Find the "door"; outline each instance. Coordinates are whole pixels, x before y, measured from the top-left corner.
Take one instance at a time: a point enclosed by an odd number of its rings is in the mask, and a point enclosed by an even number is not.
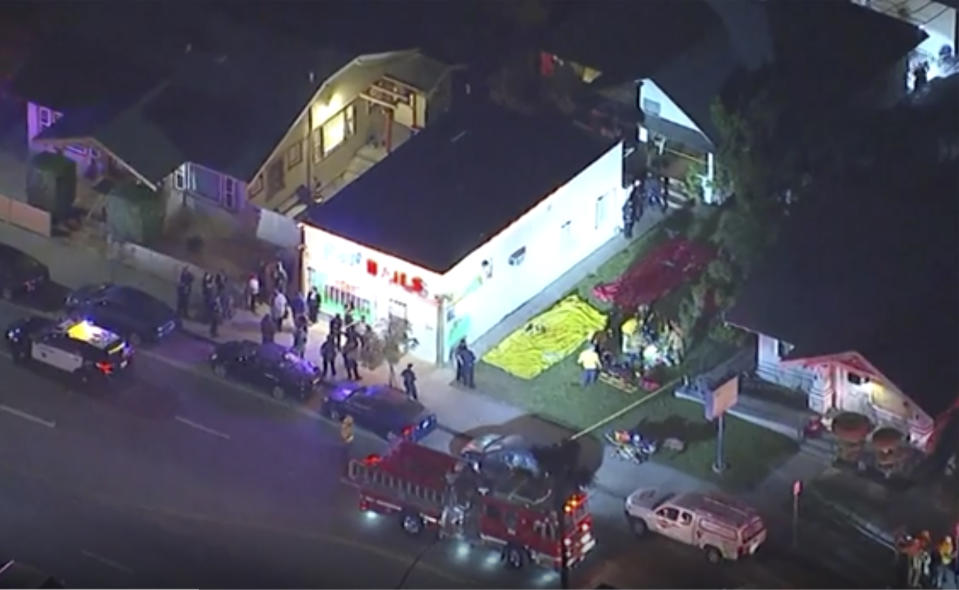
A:
[[[674,538],[684,543],[691,544],[693,543],[694,535],[694,519],[693,514],[688,511],[680,509],[676,526],[673,528],[674,532]]]
[[[666,506],[658,509],[655,513],[655,527],[658,532],[666,536],[677,539],[679,535],[677,529],[679,525],[678,521],[679,517],[679,509],[671,506]]]

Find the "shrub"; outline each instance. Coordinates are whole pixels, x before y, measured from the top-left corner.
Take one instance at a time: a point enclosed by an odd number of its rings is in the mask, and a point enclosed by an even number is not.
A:
[[[159,237],[162,233],[165,211],[165,207],[161,195],[142,185],[130,182],[119,185],[110,192],[107,199],[107,221],[109,230],[114,239],[148,245]]]
[[[27,172],[26,186],[27,198],[29,204],[49,212],[54,222],[62,220],[70,214],[76,195],[76,164],[68,158],[58,153],[44,152],[36,155],[31,159]]]

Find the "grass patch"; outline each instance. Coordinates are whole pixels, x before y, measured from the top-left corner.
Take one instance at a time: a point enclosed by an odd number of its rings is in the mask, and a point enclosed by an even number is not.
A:
[[[661,441],[669,437],[680,438],[687,446],[681,454],[662,450],[653,457],[653,461],[670,466],[701,479],[713,482],[728,490],[735,491],[750,489],[761,481],[777,466],[797,452],[798,447],[794,441],[771,431],[732,416],[726,416],[724,454],[729,467],[722,475],[715,474],[712,469],[716,454],[716,424],[705,421],[703,405],[676,398],[669,392],[665,392],[613,422],[610,427],[629,428],[638,426],[641,432]]]

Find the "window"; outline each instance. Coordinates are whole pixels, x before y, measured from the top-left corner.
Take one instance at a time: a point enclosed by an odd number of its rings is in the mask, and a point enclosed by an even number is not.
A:
[[[683,511],[680,515],[680,523],[685,526],[691,525],[693,519],[692,515],[688,512]]]
[[[223,190],[222,190],[224,206],[230,209],[234,209],[237,207],[236,182],[233,178],[224,176],[223,179]]]
[[[605,221],[606,213],[606,195],[597,197],[594,209],[594,216],[595,222],[594,229],[599,229]]]
[[[221,194],[221,177],[218,173],[200,166],[190,164],[189,168],[188,183],[188,190],[202,196],[219,203]]]
[[[777,340],[776,342],[778,359],[786,358],[792,350],[793,346],[788,343],[781,340]]]
[[[271,197],[284,188],[285,183],[283,161],[283,157],[279,157],[268,165],[266,176],[267,195]]]
[[[183,165],[176,169],[174,173],[174,189],[182,191],[187,189],[185,165]]]
[[[353,103],[341,111],[334,115],[321,126],[322,132],[322,155],[326,156],[347,139],[354,134],[356,129],[355,122],[356,109]]]
[[[53,118],[51,110],[45,107],[38,107],[37,110],[38,122],[39,130],[42,131],[49,127],[53,124]]]
[[[656,513],[657,516],[663,518],[673,521],[677,521],[679,514],[679,509],[672,507],[666,507],[658,510]]]
[[[852,384],[857,385],[861,385],[869,382],[868,378],[851,371],[847,371],[847,381]]]
[[[508,264],[511,266],[518,266],[522,264],[525,258],[526,252],[526,248],[525,246],[511,253],[508,259]]]
[[[644,98],[642,102],[643,110],[647,115],[657,117],[660,115],[661,109],[660,103],[656,101]]]
[[[255,177],[253,182],[249,186],[248,192],[251,196],[255,195],[259,193],[263,190],[263,180],[262,175]]]
[[[288,149],[286,154],[287,168],[293,168],[302,162],[302,143],[298,141]]]

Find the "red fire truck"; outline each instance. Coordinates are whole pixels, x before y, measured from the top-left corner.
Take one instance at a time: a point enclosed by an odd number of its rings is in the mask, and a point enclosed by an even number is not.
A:
[[[567,565],[571,567],[582,561],[597,544],[592,534],[592,520],[587,508],[585,494],[577,491],[560,503],[556,501],[546,480],[523,473],[516,473],[492,480],[473,470],[466,462],[444,453],[403,440],[385,456],[371,455],[365,459],[350,461],[347,478],[359,488],[361,510],[397,516],[403,530],[414,536],[428,529],[435,530],[441,538],[457,538],[474,545],[488,545],[501,549],[503,561],[513,568],[520,568],[528,562],[554,569],[561,568],[561,551],[564,546],[567,552]],[[565,538],[560,539],[560,530],[565,531]],[[562,515],[556,508],[562,505]],[[559,519],[564,519],[562,528]]]

